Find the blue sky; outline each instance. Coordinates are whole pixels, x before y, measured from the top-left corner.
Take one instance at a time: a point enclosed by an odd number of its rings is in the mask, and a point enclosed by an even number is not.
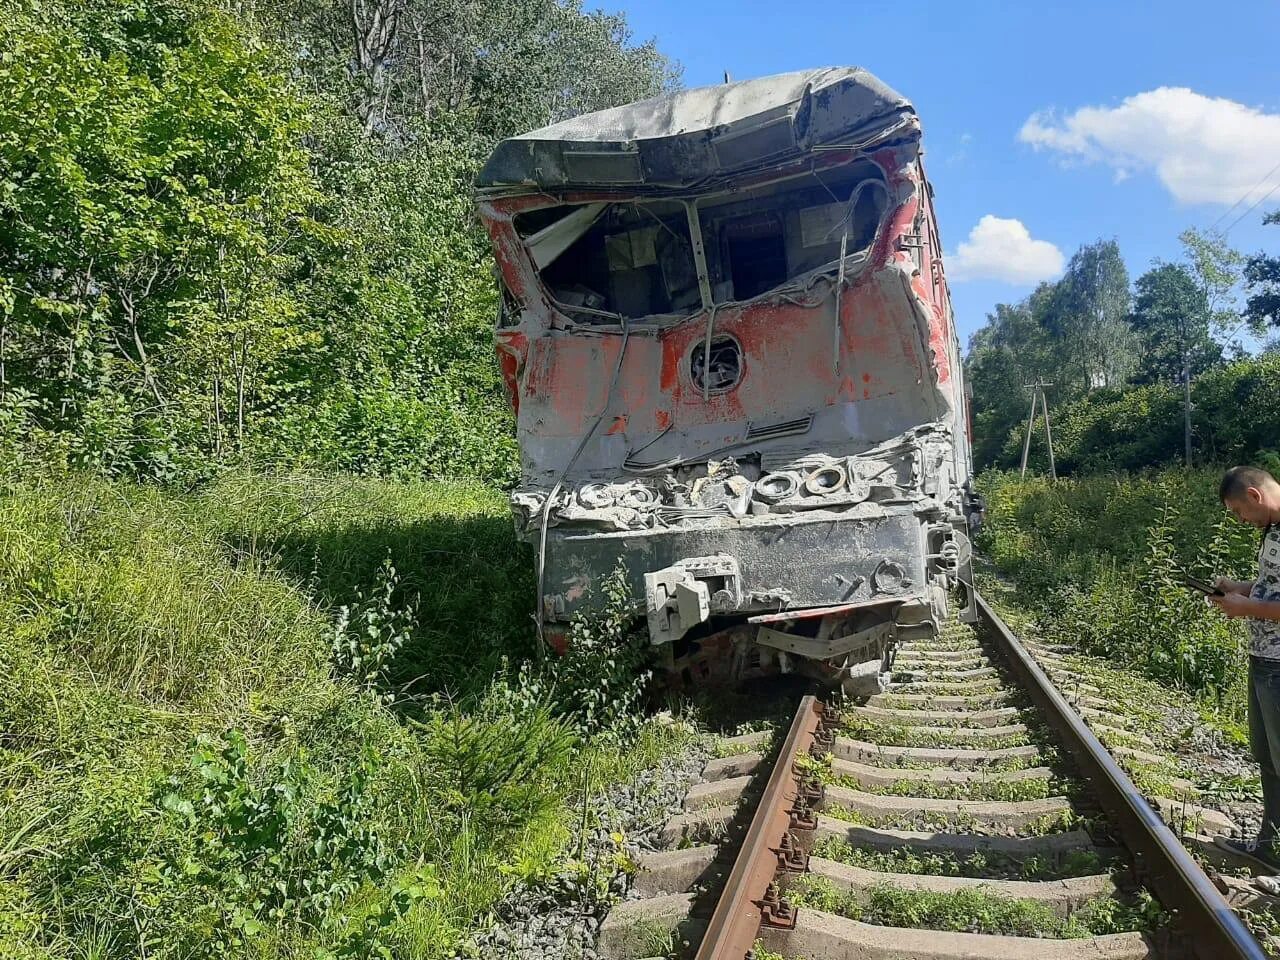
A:
[[[682,64],[687,87],[721,82],[727,69],[735,80],[824,65],[863,65],[913,101],[923,123],[927,171],[934,182],[958,325],[964,343],[996,302],[1018,300],[1078,247],[1100,238],[1116,238],[1134,278],[1156,258],[1178,258],[1177,235],[1187,226],[1208,227],[1261,179],[1265,182],[1218,224],[1224,228],[1279,180],[1280,142],[1280,2],[1261,0],[1236,4],[1043,2],[873,4],[796,1],[784,3],[718,0],[588,0],[587,5],[626,13],[638,41],[655,36],[661,49]],[[1229,241],[1245,252],[1280,249],[1280,226],[1261,227],[1262,212],[1280,207],[1280,189],[1230,230]],[[1019,276],[992,276],[1011,273],[1001,251],[1015,250]]]

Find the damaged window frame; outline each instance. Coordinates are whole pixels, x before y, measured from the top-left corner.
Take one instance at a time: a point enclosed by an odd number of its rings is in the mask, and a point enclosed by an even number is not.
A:
[[[628,326],[662,330],[725,308],[806,293],[818,280],[852,279],[868,261],[896,207],[886,171],[868,154],[860,153],[824,165],[811,161],[803,167],[744,187],[728,179],[698,193],[635,195],[566,203],[561,195],[543,194],[556,202],[524,211],[524,217],[568,205],[577,209],[529,234],[516,230],[542,297],[567,326],[602,333]],[[639,210],[652,203],[678,203],[684,208],[699,298],[686,313],[654,313],[632,316],[620,312],[564,302],[558,298],[542,272],[590,231],[611,205],[634,206]],[[718,287],[733,283],[720,278],[713,287],[713,278],[720,274],[709,267],[705,237],[705,218],[707,211],[731,206],[755,195],[761,198],[796,193],[785,186],[806,179],[813,181],[813,189],[825,189],[834,204],[844,204],[848,211],[831,229],[844,225],[839,253],[817,265],[801,271],[751,296],[737,297],[727,291],[717,300]],[[850,228],[855,213],[868,193],[877,207],[874,220],[863,221],[866,241],[849,249]],[[820,173],[846,174],[863,166],[866,174],[850,181],[847,199],[840,200]],[[570,237],[555,237],[558,228],[573,216],[586,223]],[[780,203],[773,212],[783,219],[792,211],[798,218],[803,207]],[[728,266],[719,250],[714,260],[720,271]],[[649,212],[657,224],[666,227],[659,215]],[[751,214],[723,218],[726,223]],[[864,227],[874,222],[874,228],[867,234]],[[785,244],[785,224],[779,236]]]

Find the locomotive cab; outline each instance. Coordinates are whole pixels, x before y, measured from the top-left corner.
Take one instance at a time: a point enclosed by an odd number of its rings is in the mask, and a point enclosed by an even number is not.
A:
[[[962,372],[929,189],[920,160],[920,126],[910,103],[860,68],[828,68],[680,92],[566,121],[499,144],[479,179],[478,208],[493,241],[504,296],[496,345],[517,420],[523,483],[511,496],[517,528],[537,554],[540,626],[554,643],[570,620],[602,601],[591,587],[621,564],[636,605],[673,672],[691,681],[792,669],[832,680],[855,692],[877,684],[897,640],[935,632],[954,585],[968,598],[970,466]]]

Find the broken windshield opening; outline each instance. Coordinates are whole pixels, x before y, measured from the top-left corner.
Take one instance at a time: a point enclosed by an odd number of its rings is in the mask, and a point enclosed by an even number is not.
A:
[[[703,307],[685,203],[676,199],[561,205],[516,215],[514,223],[551,298],[581,319],[603,321],[617,314],[631,319],[693,315]],[[697,209],[713,303],[749,300],[839,260],[842,238],[848,257],[866,257],[890,200],[880,168],[870,161],[860,160],[834,170],[808,173],[744,190],[698,199]]]
[[[534,211],[515,217],[515,226],[528,247],[547,291],[560,304],[635,318],[662,315],[689,315],[702,307],[685,206],[679,201],[653,201],[554,207]]]
[[[866,160],[820,174],[816,172],[723,197],[700,200],[698,209],[714,303],[748,300],[805,274],[838,261],[843,237],[848,257],[864,254],[871,246],[888,203],[888,192],[878,167]]]

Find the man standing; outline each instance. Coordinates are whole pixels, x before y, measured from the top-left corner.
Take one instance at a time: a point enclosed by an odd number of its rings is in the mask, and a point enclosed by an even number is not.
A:
[[[1263,820],[1257,841],[1217,838],[1217,844],[1261,866],[1268,874],[1280,873],[1280,484],[1269,472],[1253,467],[1238,465],[1225,473],[1219,488],[1220,501],[1241,522],[1263,529],[1257,580],[1250,582],[1219,578],[1216,585],[1223,595],[1208,597],[1227,617],[1248,619],[1251,637],[1249,672],[1248,728],[1252,755],[1260,764],[1264,801]]]

